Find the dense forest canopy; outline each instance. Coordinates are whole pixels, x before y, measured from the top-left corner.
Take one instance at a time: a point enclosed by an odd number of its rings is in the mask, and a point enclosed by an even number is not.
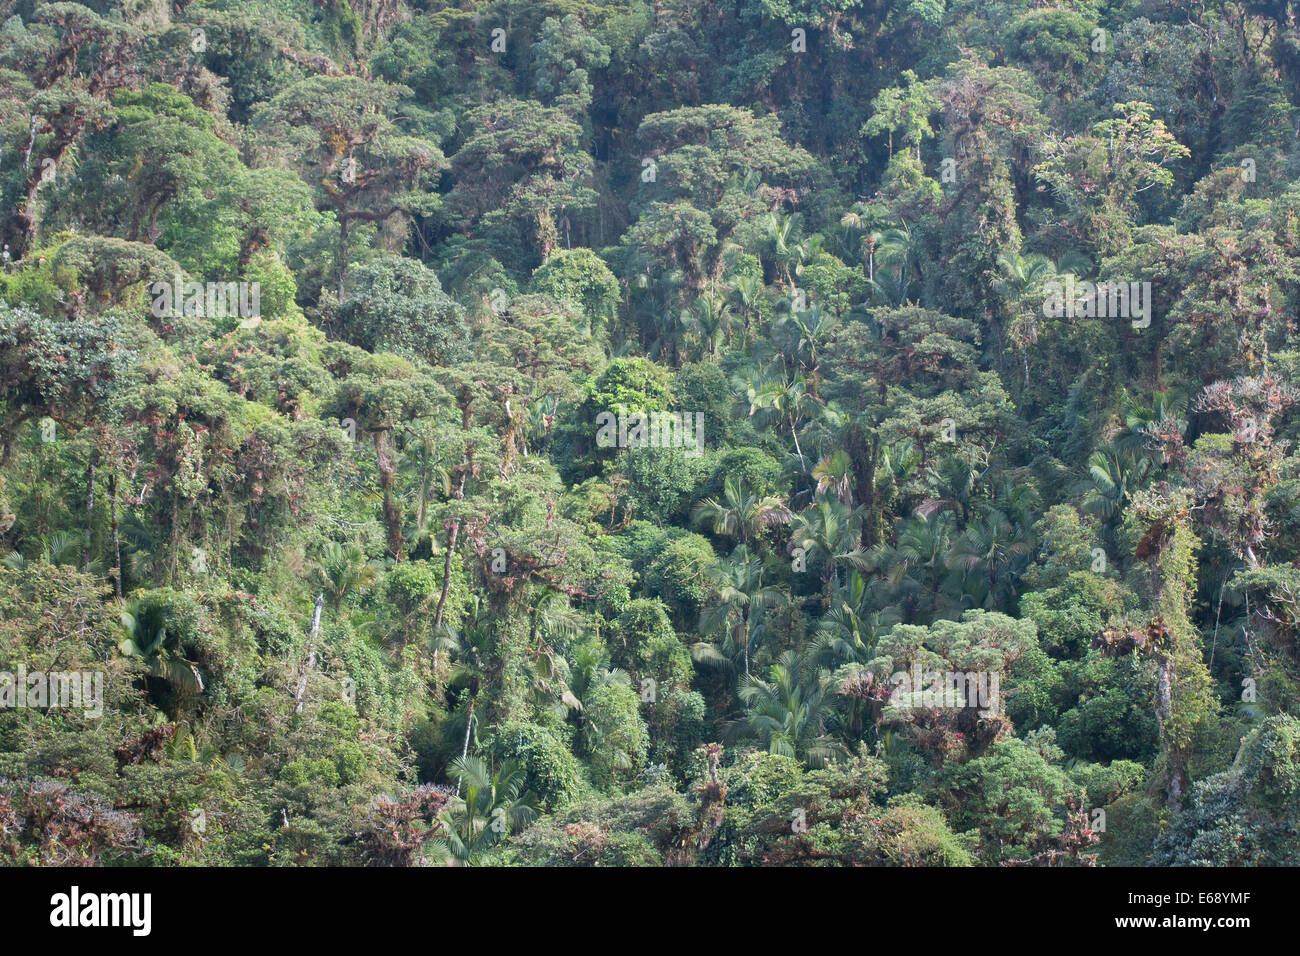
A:
[[[1292,345],[1300,297],[1300,9],[1290,0],[265,0],[0,0],[0,861],[21,865],[1300,865],[1300,354]]]

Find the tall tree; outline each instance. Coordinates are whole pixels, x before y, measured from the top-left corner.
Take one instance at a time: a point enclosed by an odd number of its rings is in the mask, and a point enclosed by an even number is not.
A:
[[[345,298],[345,282],[350,261],[349,239],[358,223],[382,224],[393,219],[404,221],[416,212],[429,212],[432,194],[422,191],[447,164],[441,150],[430,140],[405,134],[392,117],[399,99],[411,93],[406,87],[350,76],[316,76],[299,81],[278,94],[258,110],[252,125],[267,149],[295,167],[316,188],[318,205],[334,213],[339,228],[338,301]]]

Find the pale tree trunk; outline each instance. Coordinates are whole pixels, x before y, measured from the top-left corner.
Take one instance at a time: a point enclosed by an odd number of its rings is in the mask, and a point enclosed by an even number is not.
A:
[[[1159,733],[1163,736],[1165,728],[1172,715],[1172,695],[1173,663],[1171,653],[1165,653],[1160,656],[1157,674],[1156,697],[1156,712]],[[1171,809],[1176,813],[1181,809],[1182,801],[1184,773],[1182,756],[1171,752],[1167,757],[1169,763],[1168,774],[1168,796]]]
[[[469,743],[474,716],[475,704],[475,700],[471,699],[467,718],[467,722],[462,751],[462,760],[467,757]]]
[[[473,723],[475,704],[475,699],[471,697],[462,751],[462,760],[466,759],[468,753],[468,749],[471,731]],[[462,780],[458,777],[455,794],[458,798]]]
[[[295,695],[295,713],[302,713],[306,689],[309,672],[314,669],[316,661],[316,647],[319,634],[319,630],[324,601],[323,593],[316,598],[311,628],[308,641],[307,658],[304,665],[299,672],[299,678]]]
[[[1169,635],[1169,646],[1162,650],[1156,648],[1157,662],[1157,682],[1155,692],[1155,714],[1157,718],[1158,733],[1166,761],[1166,776],[1169,809],[1176,815],[1181,811],[1186,773],[1186,758],[1178,745],[1167,737],[1167,726],[1172,717],[1172,695],[1174,672],[1174,655],[1178,635]],[[1155,609],[1163,608],[1166,594],[1161,574],[1161,555],[1157,556],[1152,565],[1152,604]]]
[[[1158,668],[1156,695],[1156,715],[1161,728],[1168,722],[1172,711],[1172,659],[1167,655],[1162,655]]]

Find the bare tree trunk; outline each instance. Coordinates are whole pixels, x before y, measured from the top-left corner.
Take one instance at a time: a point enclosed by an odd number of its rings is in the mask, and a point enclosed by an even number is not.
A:
[[[308,676],[310,671],[315,668],[316,658],[316,648],[324,600],[323,593],[318,595],[315,603],[311,628],[309,636],[306,662],[299,672],[299,678],[295,695],[295,713],[302,713]]]
[[[1158,664],[1155,707],[1159,733],[1163,736],[1166,726],[1172,715],[1172,691],[1173,669],[1172,652],[1161,654]],[[1176,813],[1181,810],[1184,778],[1183,756],[1173,747],[1166,757],[1168,764],[1168,796],[1170,808]]]
[[[92,448],[90,454],[87,472],[86,512],[86,523],[82,551],[81,568],[83,572],[88,570],[92,545],[93,529],[93,512],[95,501],[96,451]]]
[[[471,697],[469,709],[467,716],[467,722],[462,751],[462,760],[467,757],[470,736],[473,723],[475,706],[476,701]]]
[[[471,697],[462,752],[462,760],[464,760],[467,756],[471,730],[473,723],[475,704],[475,699]],[[456,791],[456,796],[459,796],[461,780],[458,776]]]
[[[793,416],[790,420],[790,424],[792,435],[798,456],[800,460],[802,470],[806,473],[807,471],[806,463],[798,439]]]
[[[1172,659],[1167,655],[1162,655],[1159,665],[1157,677],[1156,702],[1156,715],[1159,722],[1162,726],[1168,721],[1171,715],[1172,681]]]

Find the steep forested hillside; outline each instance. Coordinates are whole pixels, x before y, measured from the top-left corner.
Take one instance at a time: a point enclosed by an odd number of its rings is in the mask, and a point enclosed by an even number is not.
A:
[[[1300,865],[1300,350],[1300,9],[1289,0],[459,0],[0,0],[0,862],[21,865]]]

